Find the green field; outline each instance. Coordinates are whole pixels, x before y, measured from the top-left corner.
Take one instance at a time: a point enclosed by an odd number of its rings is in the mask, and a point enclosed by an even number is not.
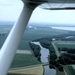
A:
[[[59,47],[62,48],[70,48],[75,49],[75,44],[59,44],[57,43],[55,44],[58,49]]]
[[[38,64],[41,63],[37,61],[37,60],[33,55],[29,54],[16,54],[14,59],[10,68],[22,67],[27,66]]]

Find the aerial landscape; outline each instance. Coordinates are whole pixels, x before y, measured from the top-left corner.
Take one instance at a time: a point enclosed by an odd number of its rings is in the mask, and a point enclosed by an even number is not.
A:
[[[15,56],[12,63],[10,68],[8,72],[8,75],[22,74],[27,75],[35,75],[33,74],[40,75],[49,75],[51,74],[56,75],[54,74],[59,75],[65,75],[65,72],[63,71],[66,71],[68,75],[74,75],[75,73],[75,68],[74,66],[75,62],[74,58],[75,56],[74,52],[75,54],[75,31],[66,30],[56,29],[52,28],[52,25],[51,28],[49,24],[49,26],[43,25],[43,27],[40,23],[40,25],[32,23],[30,25],[29,23],[25,31],[18,48]],[[1,48],[5,40],[10,32],[11,29],[13,25],[7,24],[9,25],[5,25],[6,23],[4,25],[0,25],[0,48]]]
[[[0,75],[75,75],[75,14],[75,1],[73,0],[0,0]]]

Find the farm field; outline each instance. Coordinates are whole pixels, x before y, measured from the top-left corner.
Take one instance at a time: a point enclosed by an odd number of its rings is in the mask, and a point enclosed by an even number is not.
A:
[[[44,70],[42,65],[32,65],[34,66],[24,67],[16,69],[11,69],[8,71],[8,75],[43,75],[43,71],[44,73],[43,69]]]
[[[65,48],[63,47],[67,48],[71,48],[74,49],[75,47],[75,41],[58,41],[60,42],[56,42],[55,44],[57,48],[61,47],[59,48]]]

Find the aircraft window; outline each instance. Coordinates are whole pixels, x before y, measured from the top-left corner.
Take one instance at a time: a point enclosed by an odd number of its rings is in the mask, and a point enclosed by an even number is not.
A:
[[[46,3],[48,4],[42,4],[39,6],[34,10],[29,22],[26,28],[21,40],[18,48],[16,52],[15,56],[8,72],[8,75],[13,75],[17,74],[20,75],[24,74],[29,75],[43,75],[44,72],[44,75],[50,75],[61,74],[65,75],[69,73],[72,75],[74,73],[75,67],[75,66],[72,65],[75,64],[75,20],[75,15],[74,17],[75,12],[73,4],[74,3],[70,4],[64,4],[66,3],[60,4],[52,4]],[[13,5],[14,9],[11,7],[12,9],[7,9],[7,11],[2,7],[3,8],[2,10],[0,6],[0,10],[1,10],[0,14],[4,16],[5,13],[2,11],[6,11],[5,19],[3,17],[0,23],[0,48],[1,48],[4,42],[12,28],[14,23],[13,21],[16,21],[21,12],[19,14],[18,12],[22,10],[23,5],[22,3],[19,7],[19,2],[18,4],[16,3],[14,3],[15,6],[14,7]],[[11,0],[10,2],[9,0],[9,4],[5,4],[6,7],[6,5],[10,6]],[[11,11],[11,10],[15,12],[12,13],[15,15],[10,14]],[[6,12],[10,11],[9,13]],[[18,5],[16,7],[16,4]],[[8,15],[9,17],[9,18],[7,17]],[[15,0],[14,2],[16,2]]]

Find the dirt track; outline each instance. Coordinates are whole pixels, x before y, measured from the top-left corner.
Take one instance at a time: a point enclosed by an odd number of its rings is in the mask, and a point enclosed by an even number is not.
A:
[[[17,50],[16,53],[19,54],[32,54],[30,50]]]

